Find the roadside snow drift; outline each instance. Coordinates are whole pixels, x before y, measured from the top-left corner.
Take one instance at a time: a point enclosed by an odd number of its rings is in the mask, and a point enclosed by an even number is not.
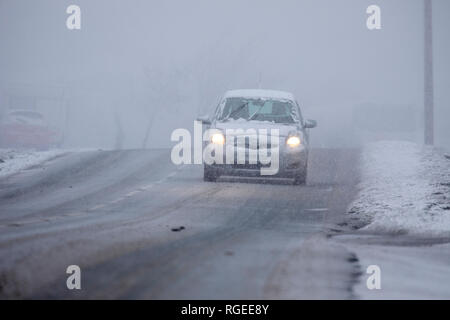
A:
[[[16,150],[6,149],[0,149],[0,178],[14,174],[20,171],[25,169],[39,164],[57,156],[65,152],[61,150],[37,151]]]
[[[363,230],[392,233],[406,233],[427,236],[450,236],[450,161],[443,152],[433,147],[423,146],[408,142],[385,141],[370,144],[363,149],[362,160],[360,191],[350,210],[351,214],[359,215],[364,219],[369,219],[370,223]]]

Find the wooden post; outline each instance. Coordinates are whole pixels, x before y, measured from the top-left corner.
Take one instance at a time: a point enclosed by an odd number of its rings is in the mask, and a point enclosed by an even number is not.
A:
[[[426,145],[434,145],[434,100],[433,67],[433,50],[432,27],[432,4],[431,0],[424,0],[424,141]]]

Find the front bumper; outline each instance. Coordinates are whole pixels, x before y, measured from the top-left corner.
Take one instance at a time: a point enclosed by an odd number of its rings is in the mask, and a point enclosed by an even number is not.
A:
[[[281,150],[279,154],[278,171],[274,174],[266,175],[268,174],[261,174],[261,169],[270,167],[272,166],[259,163],[253,164],[249,163],[248,158],[248,153],[246,150],[246,160],[245,164],[237,164],[236,153],[234,164],[220,164],[214,163],[210,165],[205,164],[205,168],[214,173],[215,176],[234,176],[257,177],[261,177],[268,178],[272,177],[285,178],[292,178],[300,173],[305,172],[308,159],[308,151],[304,148],[300,148],[297,150]]]

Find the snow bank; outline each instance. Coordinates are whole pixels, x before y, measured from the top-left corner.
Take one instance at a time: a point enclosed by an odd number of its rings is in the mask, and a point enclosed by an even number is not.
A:
[[[38,151],[15,150],[7,149],[0,149],[0,178],[16,173],[22,170],[39,164],[66,152],[62,150]]]
[[[364,229],[369,231],[395,233],[405,233],[429,236],[450,236],[450,161],[441,150],[432,147],[420,146],[415,143],[388,141],[373,143],[364,148],[362,155],[362,180],[359,194],[351,207],[350,213],[367,218],[371,221]]]

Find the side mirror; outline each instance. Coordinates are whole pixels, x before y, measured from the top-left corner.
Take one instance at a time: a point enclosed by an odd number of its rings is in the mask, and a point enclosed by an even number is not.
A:
[[[304,127],[308,129],[311,129],[316,127],[317,125],[317,121],[308,119],[306,121],[305,119]]]
[[[198,121],[202,122],[203,124],[210,125],[212,122],[208,115],[203,115],[205,116],[201,116],[196,119]]]

